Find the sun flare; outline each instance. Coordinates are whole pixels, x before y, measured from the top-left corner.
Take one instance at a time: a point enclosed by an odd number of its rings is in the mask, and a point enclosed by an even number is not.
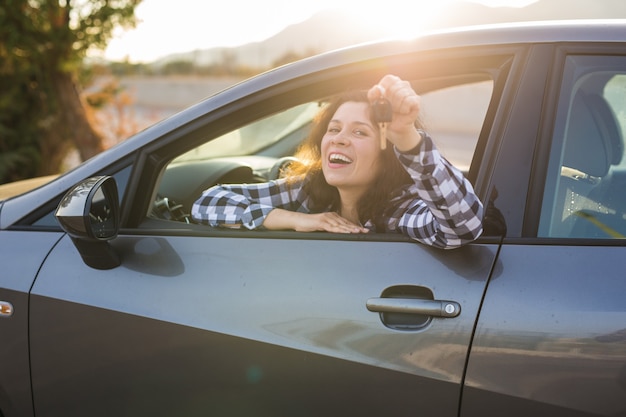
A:
[[[357,7],[353,7],[348,10],[350,14],[363,23],[371,25],[388,36],[394,38],[406,38],[418,35],[423,31],[425,26],[434,19],[440,18],[442,12],[453,0],[428,1],[424,0],[409,2],[405,0],[386,0],[381,8],[379,3],[361,3]]]
[[[139,22],[136,29],[128,30],[117,29],[104,55],[110,59],[129,59],[135,62],[147,62],[172,53],[215,47],[226,47],[261,41],[277,33],[288,25],[303,21],[315,13],[325,9],[341,9],[365,25],[370,25],[385,37],[402,39],[417,36],[433,27],[441,27],[445,22],[447,9],[456,3],[471,2],[491,7],[524,7],[539,0],[411,0],[386,0],[382,2],[364,2],[356,3],[352,0],[318,0],[314,2],[296,2],[284,0],[269,0],[262,2],[255,0],[235,0],[223,3],[217,11],[213,3],[202,0],[180,0],[180,5],[172,9],[170,0],[145,0],[137,8],[136,12]]]
[[[525,7],[539,0],[414,0],[410,2],[403,0],[386,0],[383,7],[378,3],[361,3],[357,6],[350,2],[344,6],[342,0],[336,0],[339,7],[347,11],[356,18],[366,23],[377,27],[389,37],[403,39],[417,36],[424,31],[434,27],[440,27],[445,23],[446,15],[446,10],[461,2],[474,3],[490,7]]]

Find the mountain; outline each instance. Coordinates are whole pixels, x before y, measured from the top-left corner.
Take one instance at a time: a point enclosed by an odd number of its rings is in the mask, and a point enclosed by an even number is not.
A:
[[[230,48],[214,48],[169,55],[155,62],[155,67],[177,60],[190,60],[199,65],[207,65],[222,62],[227,58],[232,62],[255,68],[264,68],[272,66],[278,59],[291,52],[301,55],[313,52],[318,53],[351,45],[375,40],[389,36],[382,27],[372,27],[352,18],[345,10],[326,10],[320,12],[303,22],[289,26],[274,36],[263,41]],[[475,3],[467,2],[450,3],[445,7],[428,24],[420,26],[420,30],[436,30],[459,26],[543,20],[589,19],[602,18],[626,18],[626,0],[541,0],[522,8],[504,7],[490,7]]]
[[[177,60],[190,60],[199,65],[205,65],[217,62],[222,62],[226,56],[238,63],[257,68],[270,66],[281,57],[290,52],[301,54],[312,52],[317,53],[339,48],[380,38],[387,35],[384,31],[352,20],[346,11],[339,10],[325,10],[314,15],[306,21],[288,26],[276,35],[263,41],[251,43],[236,47],[221,47],[169,55],[155,62],[156,66]]]

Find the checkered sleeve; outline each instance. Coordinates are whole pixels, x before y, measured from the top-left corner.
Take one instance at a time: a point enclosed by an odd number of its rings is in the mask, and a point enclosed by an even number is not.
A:
[[[482,233],[483,205],[475,194],[471,184],[460,171],[441,156],[428,134],[422,131],[423,138],[418,153],[402,153],[396,150],[397,157],[414,181],[397,200],[396,205],[387,225],[389,229],[397,231],[425,244],[446,249],[458,247],[474,240]]]
[[[300,188],[297,184],[287,183],[284,179],[257,184],[218,185],[208,189],[195,201],[192,207],[192,217],[196,222],[216,227],[224,225],[241,225],[250,230],[259,228],[270,211],[276,208],[282,208],[292,210],[299,208],[294,206]]]

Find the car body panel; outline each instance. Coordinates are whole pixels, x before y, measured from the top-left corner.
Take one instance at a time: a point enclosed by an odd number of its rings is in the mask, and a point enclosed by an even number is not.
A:
[[[0,317],[0,333],[2,341],[0,346],[0,381],[0,407],[5,416],[16,415],[32,415],[32,402],[29,359],[29,343],[27,330],[29,323],[29,292],[40,268],[49,252],[64,233],[39,232],[0,231],[0,263],[2,270],[0,274],[1,283],[0,290],[0,301],[12,305],[12,314],[8,317]],[[22,262],[14,262],[18,258]]]
[[[286,414],[307,416],[361,413],[369,411],[402,416],[409,407],[420,408],[422,403],[413,394],[426,388],[441,393],[458,392],[458,388],[447,382],[420,379],[410,375],[250,340],[72,303],[60,304],[52,299],[42,299],[37,308],[58,310],[57,318],[65,322],[62,333],[69,335],[79,332],[88,333],[78,345],[63,343],[59,348],[69,349],[68,353],[77,354],[75,359],[65,354],[58,356],[56,346],[38,358],[67,365],[73,372],[64,372],[60,375],[46,373],[37,380],[36,395],[37,415],[56,416],[88,415],[92,416],[129,415],[180,415],[189,416],[224,415],[247,415],[272,416]],[[443,402],[445,396],[441,394],[441,410],[449,413],[456,405]],[[347,395],[357,389],[360,402],[346,401]],[[107,323],[94,335],[93,323]],[[60,392],[55,383],[69,391]],[[55,326],[51,333],[59,331]]]
[[[540,245],[504,245],[497,262],[505,268],[491,277],[470,355],[465,383],[470,388],[463,393],[468,405],[463,410],[468,415],[505,413],[512,416],[523,416],[539,412],[557,416],[570,416],[622,415],[626,410],[626,304],[624,300],[626,281],[623,275],[614,272],[626,269],[625,247],[607,247]],[[516,408],[512,409],[507,401],[477,401],[485,398],[484,392],[489,392],[489,396],[515,399]]]
[[[568,56],[593,54],[598,57],[598,66],[607,72],[613,67],[602,61],[602,57],[623,56],[624,49],[607,43],[589,44],[583,42],[546,45],[534,52],[545,62],[539,69],[527,71],[516,98],[516,106],[509,112],[510,118],[491,182],[493,204],[502,210],[508,229],[497,262],[504,270],[494,270],[483,303],[467,367],[461,416],[504,414],[514,416],[542,415],[559,416],[597,416],[622,415],[626,409],[626,342],[624,327],[626,320],[626,281],[623,277],[625,247],[623,240],[610,240],[537,238],[548,157],[555,144],[555,116],[563,83],[564,66]]]
[[[121,313],[150,318],[160,341],[150,349],[164,349],[171,344],[166,330],[172,323],[185,326],[195,343],[211,343],[193,348],[224,351],[234,344],[244,351],[257,350],[264,375],[282,375],[275,383],[290,383],[279,357],[311,362],[324,368],[337,366],[346,372],[332,378],[342,392],[339,398],[326,377],[308,378],[301,382],[316,394],[314,410],[323,411],[351,403],[351,415],[371,409],[381,398],[363,398],[359,386],[349,389],[362,373],[369,374],[372,388],[402,387],[404,394],[394,393],[389,415],[402,415],[417,405],[447,415],[456,415],[468,345],[482,296],[495,256],[496,247],[477,245],[454,251],[438,251],[410,242],[349,242],[321,240],[178,237],[118,237],[113,245],[125,256],[120,267],[109,271],[94,271],[73,260],[77,253],[67,237],[57,246],[41,270],[31,299],[32,363],[36,408],[55,409],[65,401],[73,403],[63,415],[85,415],[93,412],[70,399],[78,396],[85,407],[98,402],[91,386],[77,386],[74,376],[90,363],[107,363],[106,367],[88,370],[95,380],[111,379],[111,368],[124,369],[134,375],[139,372],[125,355],[127,335],[117,334],[118,344],[107,341],[108,315],[117,316]],[[437,299],[454,300],[462,305],[461,315],[454,318],[436,318],[422,330],[403,331],[386,328],[378,314],[366,310],[367,299],[380,296],[386,288],[400,285],[428,287]],[[88,349],[66,338],[66,309],[75,310],[74,304],[87,304],[80,317],[82,339],[92,346]],[[221,387],[228,399],[239,396],[240,406],[253,407],[258,395],[253,389],[248,396],[241,396],[241,385]],[[161,368],[151,371],[162,381],[184,378],[178,370],[153,357]],[[263,401],[275,410],[289,411],[280,390],[263,393]],[[215,361],[195,363],[221,379],[229,374],[215,371]],[[121,391],[133,391],[132,379],[115,382]],[[106,406],[111,413],[122,411],[123,404],[110,399]],[[191,392],[206,393],[212,387],[195,381]],[[207,413],[219,405],[206,400],[202,400]],[[419,388],[419,394],[411,392],[406,384]],[[155,387],[155,395],[167,386]]]

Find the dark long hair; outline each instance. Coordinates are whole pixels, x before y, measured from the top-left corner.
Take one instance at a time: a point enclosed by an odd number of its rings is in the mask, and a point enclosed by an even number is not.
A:
[[[335,211],[340,209],[340,198],[337,188],[328,184],[325,179],[322,169],[321,152],[321,145],[322,139],[326,132],[330,121],[339,107],[345,102],[369,102],[366,91],[354,91],[339,95],[331,100],[317,115],[309,135],[301,145],[295,156],[301,161],[301,164],[291,164],[286,173],[287,178],[308,177],[305,187],[312,203],[311,210],[315,212],[320,212],[328,210]],[[372,185],[361,198],[358,203],[359,220],[363,223],[371,219],[377,225],[383,218],[385,209],[393,191],[406,184],[411,182],[410,177],[395,155],[393,147],[389,143],[385,150],[381,152],[381,171]],[[370,115],[370,120],[374,126],[378,126],[373,119],[373,115]]]

